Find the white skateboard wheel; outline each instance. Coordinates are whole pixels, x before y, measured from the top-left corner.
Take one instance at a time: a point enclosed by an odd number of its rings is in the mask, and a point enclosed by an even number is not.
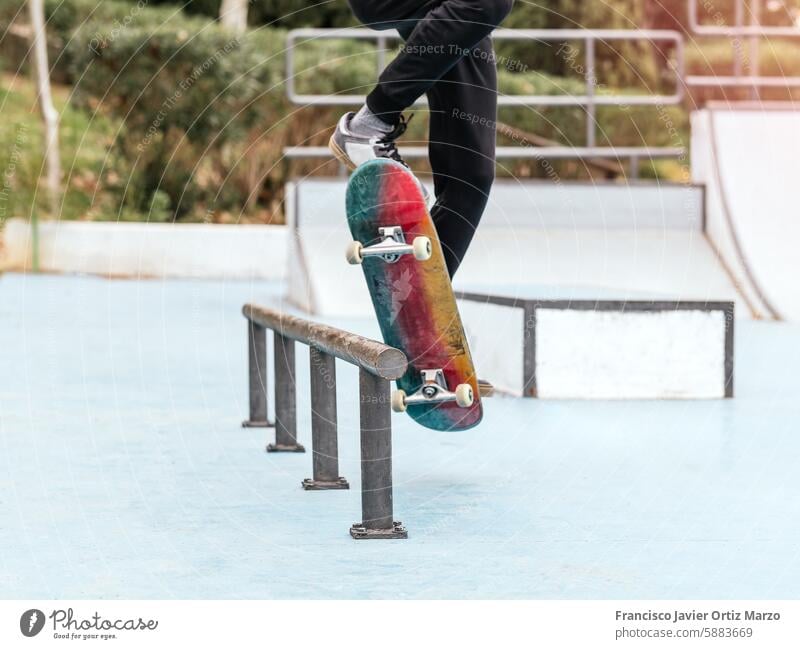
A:
[[[467,408],[473,405],[474,401],[474,394],[471,385],[467,384],[459,384],[455,390],[456,402],[461,408]]]
[[[346,252],[346,257],[349,264],[353,265],[357,265],[361,264],[363,260],[362,251],[363,245],[358,241],[352,241],[348,246]]]
[[[406,403],[406,395],[405,391],[401,390],[397,390],[392,393],[391,400],[391,407],[394,412],[400,413],[405,412],[407,408]]]
[[[424,236],[419,236],[414,239],[412,246],[414,257],[419,261],[426,261],[432,257],[432,245],[430,239]]]

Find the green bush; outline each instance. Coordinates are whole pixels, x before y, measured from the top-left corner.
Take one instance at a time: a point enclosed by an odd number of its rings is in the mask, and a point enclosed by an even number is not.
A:
[[[112,219],[116,212],[117,198],[105,190],[99,180],[101,170],[106,161],[108,143],[114,131],[113,124],[102,115],[93,116],[66,103],[68,88],[55,86],[53,90],[55,105],[60,114],[60,149],[63,174],[59,218],[70,219],[103,217]],[[2,106],[4,124],[0,131],[0,168],[9,169],[9,162],[14,160],[13,173],[7,178],[9,189],[2,211],[7,216],[28,217],[35,202],[40,214],[49,214],[48,195],[38,187],[43,171],[44,136],[39,112],[30,108],[36,105],[37,95],[35,83],[21,75],[6,89],[0,88],[0,102]]]
[[[511,13],[503,23],[503,27],[519,29],[560,29],[565,28],[632,29],[643,24],[643,4],[638,0],[616,0],[612,2],[596,3],[573,0],[558,0],[549,4],[516,2]],[[628,41],[614,41],[607,43],[598,43],[596,51],[596,75],[599,83],[619,87],[657,87],[660,82],[660,69],[666,65],[663,54],[651,44]],[[497,41],[495,45],[498,55],[514,63],[510,70],[537,71],[558,76],[579,78],[583,76],[584,50],[582,42],[526,41]]]
[[[71,119],[76,127],[61,137],[74,141],[103,124],[103,138],[95,138],[92,154],[75,153],[76,172],[70,180],[67,204],[70,217],[138,219],[231,219],[244,212],[260,220],[270,220],[279,209],[281,193],[290,165],[281,158],[285,144],[324,145],[343,107],[298,107],[288,104],[284,82],[284,28],[257,27],[238,40],[215,23],[218,0],[190,2],[185,15],[176,3],[140,8],[131,0],[47,0],[51,56],[61,79],[75,83],[75,89],[62,88],[64,97],[72,93]],[[499,66],[500,92],[511,94],[584,94],[582,46],[572,42],[572,53],[560,43],[519,43],[497,46],[511,64],[517,56],[522,65]],[[295,54],[298,92],[365,94],[375,79],[376,62],[373,43],[325,40],[304,44]],[[599,108],[598,143],[679,145],[674,137],[686,139],[686,116],[676,108]],[[611,92],[610,88],[661,88],[658,52],[646,45],[633,45],[613,50],[600,44],[597,51],[598,93]],[[626,15],[607,7],[572,6],[577,0],[559,0],[551,10],[518,1],[505,26],[524,27],[575,26],[563,17],[567,9],[580,25],[628,27],[639,10],[632,0],[615,3]],[[586,114],[582,107],[510,107],[499,110],[500,119],[523,131],[566,144],[584,144]],[[275,20],[284,27],[352,24],[345,0],[320,5],[298,0],[264,0],[251,3],[250,25]],[[331,173],[336,164],[310,160],[291,163],[294,173]],[[404,139],[409,142],[424,140],[428,129],[422,110]],[[508,165],[508,173],[539,176],[542,171],[522,161]],[[557,163],[562,177],[586,174],[582,164]],[[795,61],[797,53],[779,51],[773,61]],[[674,123],[675,129],[665,127],[664,115]],[[0,16],[8,15],[8,4],[4,2]],[[95,150],[101,141],[109,152]],[[500,133],[501,144],[512,143]],[[725,67],[720,54],[716,65]]]
[[[97,40],[103,26],[92,22],[78,29],[70,44],[73,76],[81,80],[75,91],[75,104],[88,110],[104,112],[124,120],[123,128],[113,144],[114,168],[123,171],[119,185],[124,206],[149,213],[158,194],[159,213],[165,213],[163,196],[169,197],[169,209],[175,217],[185,216],[203,204],[211,205],[221,196],[217,183],[227,175],[223,163],[228,148],[247,140],[252,130],[280,121],[283,102],[282,69],[283,33],[277,30],[249,33],[240,39],[205,19],[183,19],[180,27],[169,25],[153,30],[131,27]]]
[[[76,79],[69,74],[73,68],[72,58],[77,52],[71,41],[76,31],[86,32],[87,28],[91,27],[97,40],[108,37],[129,29],[155,30],[171,24],[179,24],[185,17],[177,6],[150,7],[141,0],[130,2],[123,0],[45,0],[45,14],[48,39],[48,49],[52,77],[55,82],[72,83]],[[17,69],[28,53],[30,45],[26,39],[8,35],[0,41],[1,50]],[[0,13],[0,30],[5,31],[15,16],[27,24],[27,13],[24,0],[4,0]],[[86,38],[84,33],[82,44],[89,46],[91,39]]]
[[[753,73],[754,62],[746,42],[742,42],[738,50],[730,40],[712,40],[694,41],[687,44],[685,57],[687,74],[707,76],[726,76],[734,74],[734,61],[738,58],[743,74]],[[760,44],[758,62],[758,70],[761,75],[780,77],[800,76],[800,49],[795,41],[776,39],[771,39]],[[698,105],[707,100],[733,100],[750,98],[750,89],[704,87],[692,89],[692,105]],[[770,88],[762,88],[761,99],[774,100],[800,99],[800,89]]]
[[[301,44],[295,51],[295,87],[298,92],[306,94],[366,94],[371,88],[377,78],[377,58],[374,42],[362,41],[325,39]]]
[[[498,116],[501,121],[533,134],[560,142],[573,143],[582,142],[583,109],[579,107],[501,107],[498,112]],[[501,71],[498,80],[500,95],[577,95],[583,93],[583,83],[575,79],[535,73],[512,73]]]

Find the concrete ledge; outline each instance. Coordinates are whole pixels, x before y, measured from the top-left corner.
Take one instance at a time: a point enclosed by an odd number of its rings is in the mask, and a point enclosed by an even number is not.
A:
[[[40,223],[40,268],[45,272],[93,274],[120,277],[188,278],[283,279],[286,275],[288,229],[284,226],[186,224],[165,224],[61,221]],[[14,218],[8,221],[2,233],[3,242],[0,266],[7,270],[24,270],[31,267],[31,228],[26,220]]]

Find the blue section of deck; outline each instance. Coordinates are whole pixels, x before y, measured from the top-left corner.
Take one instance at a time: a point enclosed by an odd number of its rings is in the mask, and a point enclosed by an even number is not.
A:
[[[341,473],[351,481],[352,491],[303,492],[300,479],[310,476],[311,455],[266,455],[267,430],[239,428],[247,413],[246,326],[239,309],[245,301],[278,303],[281,287],[265,284],[139,281],[5,275],[0,284],[0,598],[795,598],[800,596],[800,479],[798,472],[800,401],[800,326],[737,322],[737,399],[722,402],[543,402],[498,398],[487,402],[485,424],[462,433],[434,433],[395,415],[395,513],[411,533],[408,541],[352,541],[347,528],[360,517],[356,371],[339,364]],[[298,347],[301,441],[310,447],[306,351]],[[369,323],[344,323],[374,334]]]

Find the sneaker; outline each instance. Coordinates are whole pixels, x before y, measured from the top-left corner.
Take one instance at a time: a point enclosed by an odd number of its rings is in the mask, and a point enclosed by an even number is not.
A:
[[[406,168],[410,168],[398,151],[395,141],[405,132],[410,119],[406,120],[402,115],[397,125],[391,132],[370,137],[361,136],[350,131],[349,124],[355,113],[350,112],[343,115],[329,141],[329,147],[336,158],[350,169],[354,170],[360,165],[370,160],[381,158],[390,159],[403,164]],[[430,208],[431,197],[425,185],[417,178],[426,203]]]

